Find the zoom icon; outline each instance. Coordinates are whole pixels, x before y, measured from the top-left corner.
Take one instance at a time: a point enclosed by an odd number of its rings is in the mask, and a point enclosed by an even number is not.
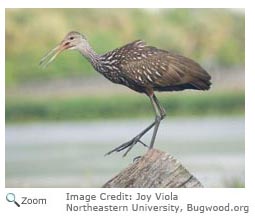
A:
[[[18,207],[20,207],[20,205],[17,201],[16,203],[15,196],[15,194],[13,193],[9,193],[6,195],[6,199],[8,202],[12,202]]]

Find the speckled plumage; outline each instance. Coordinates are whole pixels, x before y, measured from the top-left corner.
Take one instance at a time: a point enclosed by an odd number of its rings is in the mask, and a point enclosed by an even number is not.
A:
[[[122,47],[106,53],[100,56],[96,65],[94,65],[95,69],[102,74],[108,79],[115,83],[122,84],[136,91],[147,93],[153,91],[175,91],[187,89],[207,90],[210,86],[210,75],[198,64],[192,60],[183,56],[179,55],[163,50],[148,46],[143,41],[137,40]]]

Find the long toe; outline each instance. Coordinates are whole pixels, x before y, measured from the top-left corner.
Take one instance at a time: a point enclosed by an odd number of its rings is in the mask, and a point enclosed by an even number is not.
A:
[[[129,148],[131,144],[132,146],[133,140],[133,139],[129,141],[124,143],[121,145],[106,153],[105,156],[112,154],[114,152],[119,152],[127,148],[128,146]]]
[[[145,147],[149,148],[149,146],[140,140],[137,141],[140,143]]]
[[[139,136],[137,136],[135,137],[129,141],[124,143],[121,145],[117,147],[105,154],[105,156],[112,154],[114,152],[119,152],[127,148],[128,148],[126,152],[123,155],[123,157],[127,155],[127,154],[137,142],[139,142],[141,137]]]

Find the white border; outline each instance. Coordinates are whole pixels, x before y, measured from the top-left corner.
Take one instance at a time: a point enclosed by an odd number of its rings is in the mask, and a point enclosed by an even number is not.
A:
[[[31,8],[35,7],[42,8],[80,8],[78,7],[85,8],[244,8],[248,0],[242,0],[244,1],[238,0],[227,1],[217,0],[212,1],[194,0],[191,1],[187,0],[173,0],[169,1],[161,0],[142,0],[138,1],[136,0],[122,1],[110,0],[104,1],[100,0],[88,1],[82,1],[78,0],[66,1],[57,0],[53,1],[47,0],[37,1],[25,0],[21,1],[13,0],[9,0],[2,3],[6,8],[10,7],[19,8]]]
[[[183,189],[175,190],[177,189],[170,190],[178,192],[180,199],[180,204],[190,200],[194,203],[221,203],[225,200],[234,203],[250,204],[250,213],[245,215],[239,214],[210,214],[206,215],[200,214],[182,214],[175,217],[183,218],[187,216],[190,218],[200,218],[198,217],[214,218],[220,216],[227,218],[255,218],[254,207],[254,184],[255,180],[254,167],[254,150],[255,146],[254,142],[255,124],[254,120],[255,104],[254,98],[255,90],[254,51],[254,41],[255,37],[254,30],[254,23],[255,19],[252,1],[229,1],[215,0],[210,2],[201,0],[186,1],[176,0],[167,1],[163,0],[118,1],[114,0],[101,1],[95,0],[91,1],[71,0],[73,1],[54,0],[56,1],[45,0],[40,2],[25,0],[21,1],[10,0],[6,1],[1,1],[0,22],[1,33],[0,34],[1,48],[4,48],[5,40],[5,31],[4,27],[5,23],[5,8],[37,8],[65,8],[92,7],[111,8],[126,7],[131,8],[135,7],[140,8],[160,8],[167,7],[176,8],[180,7],[195,8],[207,7],[220,8],[246,8],[246,105],[246,134],[245,138],[246,142],[246,189],[191,189],[187,190]],[[0,114],[1,148],[0,154],[1,158],[0,181],[0,218],[18,218],[22,217],[31,218],[74,218],[96,218],[100,216],[115,218],[135,216],[146,217],[154,215],[153,213],[141,213],[137,214],[133,213],[124,213],[112,214],[106,213],[102,214],[92,213],[66,213],[63,208],[64,201],[63,196],[65,192],[88,193],[99,193],[106,190],[98,189],[5,189],[5,145],[4,141],[5,135],[4,131],[5,129],[4,109],[5,95],[4,83],[5,79],[5,50],[1,49],[0,52],[1,57],[0,92],[1,103],[0,108]],[[22,208],[16,209],[16,206],[11,206],[5,199],[6,192],[15,192],[20,195],[24,194],[37,197],[40,196],[47,197],[50,203],[47,207],[33,208]],[[154,214],[163,218],[168,218],[176,215],[171,215],[159,213]],[[140,189],[143,193],[157,191],[157,189]],[[120,190],[113,189],[108,192],[119,192]],[[137,190],[128,190],[131,192],[137,192]]]

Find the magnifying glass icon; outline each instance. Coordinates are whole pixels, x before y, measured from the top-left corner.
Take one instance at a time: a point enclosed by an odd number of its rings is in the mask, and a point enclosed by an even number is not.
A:
[[[15,198],[15,194],[13,193],[8,193],[6,196],[6,200],[9,202],[13,202],[17,205],[16,206],[20,207],[20,205],[16,202]]]

